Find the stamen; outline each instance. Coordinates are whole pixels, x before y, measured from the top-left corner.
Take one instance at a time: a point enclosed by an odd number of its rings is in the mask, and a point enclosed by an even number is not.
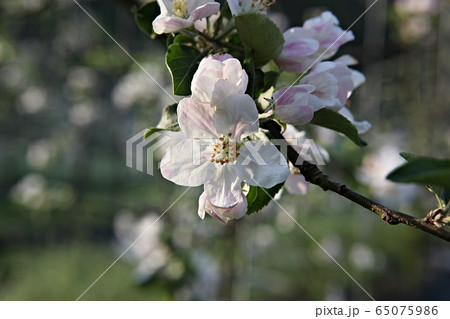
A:
[[[188,17],[187,7],[188,5],[187,0],[176,0],[172,2],[173,6],[173,13],[172,15],[173,17],[186,18]]]
[[[224,135],[219,138],[219,142],[216,142],[213,148],[213,152],[210,159],[210,162],[214,162],[222,165],[235,162],[237,158],[240,154],[236,150],[243,144],[237,143],[234,141],[230,141],[230,137],[233,135],[230,131],[226,136]]]

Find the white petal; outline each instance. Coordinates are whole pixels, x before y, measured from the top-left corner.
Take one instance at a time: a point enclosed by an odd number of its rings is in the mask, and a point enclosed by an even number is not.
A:
[[[198,214],[201,219],[204,219],[205,215],[206,207],[206,193],[204,192],[200,195],[199,200]]]
[[[351,77],[353,84],[353,89],[355,89],[361,85],[365,82],[365,76],[360,72],[356,70],[350,69],[352,74]]]
[[[185,98],[179,102],[177,110],[178,120],[181,129],[189,138],[209,138],[217,136],[217,133],[214,127],[213,118],[214,109],[208,104],[199,102],[191,98]]]
[[[206,194],[206,200],[215,206],[227,208],[235,206],[238,202],[240,198],[241,188],[241,181],[237,177],[234,167],[227,165],[213,164],[217,167],[214,177],[206,183],[205,182],[204,189]]]
[[[251,185],[269,188],[274,186],[286,180],[290,172],[286,159],[270,141],[262,140],[257,141],[248,141],[239,149],[240,155],[237,160],[236,171],[239,178]]]
[[[204,149],[206,148],[200,144],[202,142],[192,139],[185,139],[170,149],[163,158],[160,164],[160,167],[163,177],[179,185],[186,186],[198,186],[203,184],[214,177],[215,169],[215,165],[207,160],[207,155],[211,153]]]
[[[241,94],[236,94],[228,97],[220,104],[215,113],[214,118],[214,124],[219,134],[227,135],[230,131],[233,137],[240,141],[240,137],[258,132],[259,123],[258,120],[258,114],[255,103],[249,95]]]

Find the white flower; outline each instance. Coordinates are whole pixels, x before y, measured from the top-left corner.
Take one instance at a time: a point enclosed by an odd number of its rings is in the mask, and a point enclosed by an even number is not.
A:
[[[285,41],[283,49],[277,60],[278,64],[287,71],[301,73],[306,71],[322,60],[328,59],[336,53],[340,46],[354,39],[352,31],[344,31],[338,26],[339,22],[335,16],[330,12],[326,11],[321,16],[306,20],[302,27],[295,27],[287,30],[284,34]]]
[[[233,15],[240,15],[248,13],[255,12],[266,13],[270,6],[271,5],[275,3],[275,1],[269,0],[227,0],[231,11]]]
[[[206,0],[157,0],[161,10],[161,14],[153,21],[153,30],[158,34],[175,32],[185,28],[191,27],[198,20],[213,15],[218,12],[221,5],[217,2]]]
[[[191,84],[192,98],[203,103],[209,103],[214,106],[220,105],[225,98],[233,94],[244,94],[247,88],[248,82],[248,77],[240,62],[228,54],[221,54],[217,55],[211,55],[205,58],[201,61],[197,70],[193,77]]]
[[[200,216],[203,217],[202,206],[209,213],[225,223],[230,219],[242,216],[242,211],[246,201],[242,193],[241,186],[242,180],[250,185],[270,188],[286,180],[289,170],[286,160],[272,143],[266,140],[254,141],[243,141],[245,137],[258,132],[258,115],[255,103],[250,96],[243,94],[235,94],[228,97],[216,108],[206,103],[201,103],[191,98],[186,98],[180,101],[177,112],[180,127],[186,138],[171,149],[165,156],[161,162],[161,172],[164,177],[179,185],[188,186],[199,186],[204,184],[204,193],[200,201]]]

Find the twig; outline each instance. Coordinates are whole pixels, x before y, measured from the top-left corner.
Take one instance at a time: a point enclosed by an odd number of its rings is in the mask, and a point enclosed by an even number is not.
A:
[[[315,165],[300,158],[298,153],[284,138],[281,132],[281,128],[275,121],[268,121],[263,124],[264,128],[270,131],[274,138],[287,143],[283,146],[287,148],[287,156],[290,162],[300,170],[306,181],[321,187],[325,191],[329,190],[336,193],[373,212],[379,216],[385,221],[391,225],[395,225],[401,223],[426,232],[450,242],[450,233],[432,224],[426,219],[422,219],[405,214],[391,209],[368,198],[352,190],[345,185],[332,180],[326,175]]]

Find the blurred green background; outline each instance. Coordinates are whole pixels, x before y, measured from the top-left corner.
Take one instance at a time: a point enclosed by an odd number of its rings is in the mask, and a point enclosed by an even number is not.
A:
[[[224,226],[208,216],[203,222],[197,215],[197,199],[202,189],[192,189],[176,201],[185,190],[163,179],[156,167],[154,177],[125,166],[125,141],[141,130],[157,124],[161,109],[173,101],[71,0],[1,0],[0,8],[0,300],[75,300],[105,271],[147,227],[154,225],[80,300],[369,300],[368,296],[277,206],[272,204],[259,213]],[[358,120],[368,119],[374,127],[363,137],[370,145],[361,150],[344,138],[326,130],[313,131],[315,140],[330,152],[331,161],[324,169],[329,175],[394,208],[421,217],[435,207],[434,198],[421,186],[391,184],[383,179],[388,172],[403,162],[397,152],[404,151],[440,157],[450,157],[449,105],[450,101],[450,3],[444,0],[394,0],[377,2],[352,28],[357,40],[342,48],[338,54],[350,53],[360,61],[358,67],[366,76],[366,84],[353,95],[351,108]],[[283,195],[281,204],[376,300],[450,300],[450,246],[446,242],[402,225],[390,227],[373,214],[335,195],[312,186],[306,196]],[[167,91],[171,92],[170,77],[164,63],[164,40],[150,40],[137,29],[131,11],[134,1],[78,1]],[[343,28],[348,27],[373,1],[354,0],[330,1],[278,1],[270,12],[283,28],[302,24],[305,19],[329,8],[338,18]]]

